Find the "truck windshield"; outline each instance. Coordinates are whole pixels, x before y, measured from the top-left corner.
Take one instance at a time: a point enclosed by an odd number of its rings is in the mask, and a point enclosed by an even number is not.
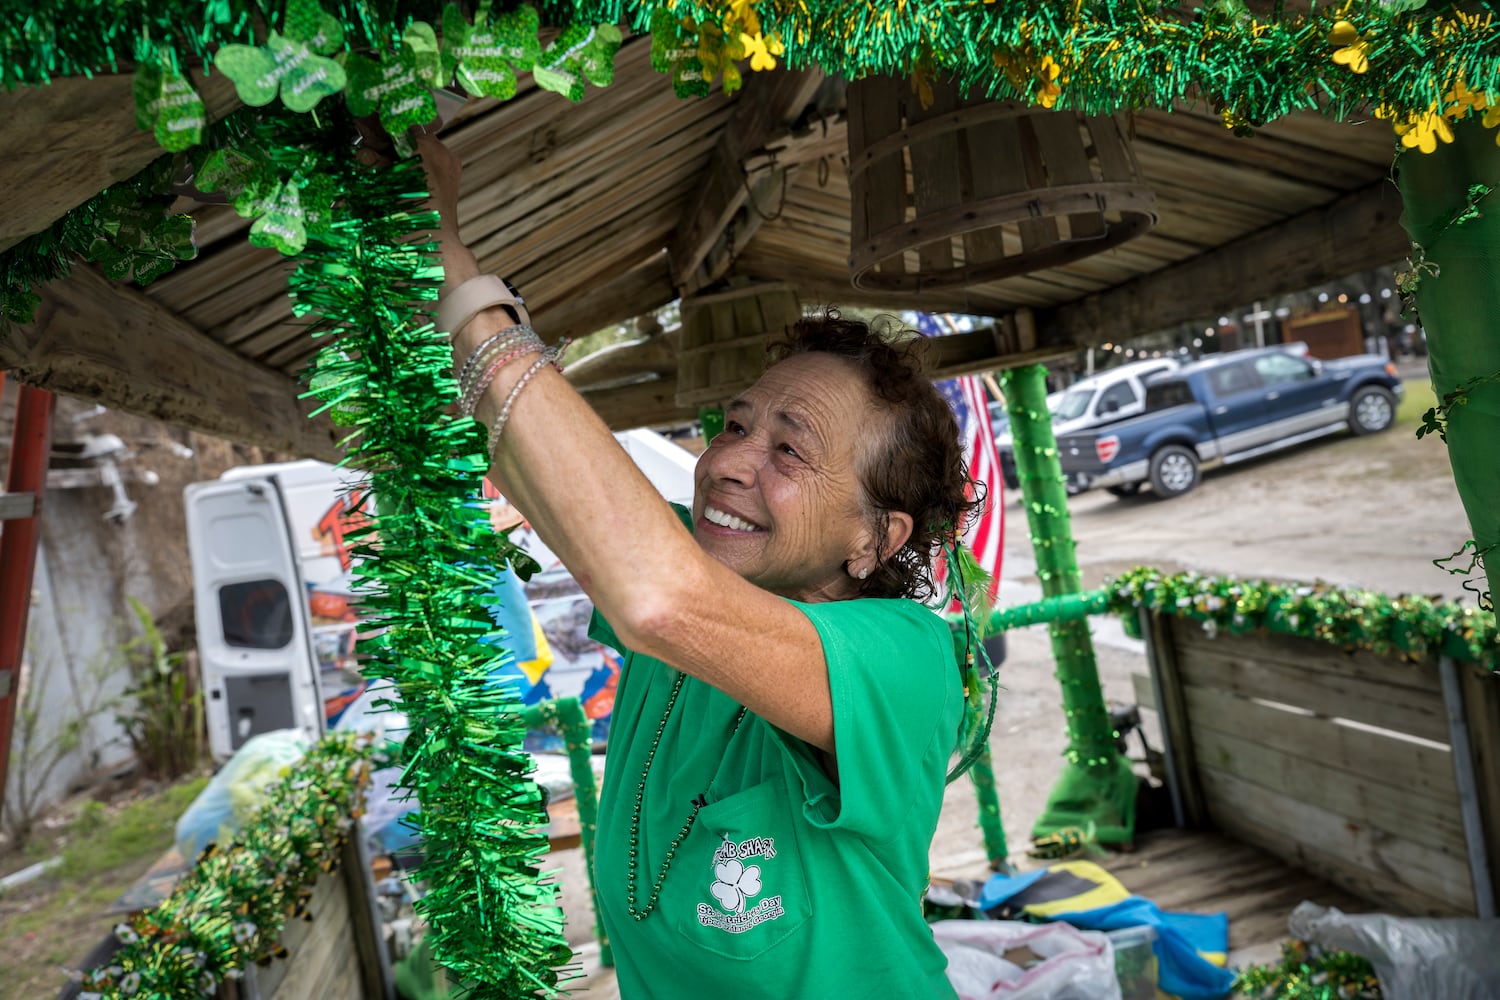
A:
[[[1095,393],[1094,388],[1069,390],[1063,397],[1054,411],[1054,420],[1063,421],[1076,419],[1086,413]]]
[[[1145,408],[1147,412],[1165,409],[1194,402],[1194,398],[1190,387],[1186,381],[1180,380],[1156,381],[1147,386]]]

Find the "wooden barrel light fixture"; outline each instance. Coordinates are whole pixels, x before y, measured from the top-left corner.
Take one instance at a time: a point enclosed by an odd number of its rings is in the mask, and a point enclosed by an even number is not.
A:
[[[851,195],[851,269],[856,287],[917,292],[926,287],[971,285],[1066,264],[1111,249],[1150,229],[1157,219],[1155,197],[1143,181],[1120,119],[962,96],[954,84],[934,81],[932,103],[925,109],[906,81],[888,77],[867,77],[848,85],[849,172]]]

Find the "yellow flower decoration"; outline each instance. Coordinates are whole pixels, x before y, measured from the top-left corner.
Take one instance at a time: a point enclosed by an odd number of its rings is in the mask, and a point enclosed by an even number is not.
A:
[[[767,41],[759,32],[753,36],[742,33],[739,40],[745,51],[749,56],[751,69],[757,71],[767,71],[775,68],[777,64],[773,55],[768,50]]]
[[[1453,120],[1465,117],[1472,111],[1476,113],[1485,112],[1490,104],[1489,95],[1469,89],[1460,77],[1444,99],[1448,107],[1444,115]]]
[[[912,91],[918,96],[919,102],[923,110],[927,110],[933,105],[934,95],[930,80],[920,67],[914,67],[910,82]]]
[[[1371,43],[1363,38],[1352,23],[1346,20],[1339,20],[1327,36],[1327,41],[1331,44],[1342,46],[1331,55],[1335,63],[1347,66],[1354,74],[1364,74],[1368,69]]]
[[[753,36],[761,35],[761,26],[757,13],[752,5],[755,0],[731,0],[730,7],[730,15],[726,22],[726,27],[738,26],[740,31]]]
[[[1431,153],[1435,151],[1439,141],[1445,144],[1453,143],[1454,135],[1449,120],[1439,113],[1435,104],[1426,112],[1412,115],[1404,122],[1395,124],[1395,130],[1400,137],[1403,147],[1419,149],[1423,153]]]
[[[1044,56],[1036,74],[1037,85],[1035,96],[1038,104],[1050,109],[1055,106],[1062,90],[1059,80],[1061,68],[1051,56]]]

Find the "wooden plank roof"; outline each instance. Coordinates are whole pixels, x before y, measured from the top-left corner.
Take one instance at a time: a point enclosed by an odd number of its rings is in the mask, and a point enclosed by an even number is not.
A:
[[[1019,361],[1058,356],[1090,343],[1117,340],[1399,259],[1408,245],[1397,223],[1399,200],[1388,182],[1394,144],[1386,122],[1337,123],[1312,113],[1289,117],[1239,139],[1207,110],[1135,113],[1129,121],[1134,150],[1160,210],[1156,227],[1128,244],[1067,265],[965,288],[930,289],[914,294],[858,290],[849,274],[850,203],[842,85],[814,73],[750,73],[740,94],[681,100],[649,65],[649,39],[633,38],[620,50],[614,83],[573,105],[528,83],[511,101],[471,100],[443,133],[464,160],[463,232],[486,268],[505,273],[522,289],[545,338],[576,337],[661,307],[684,294],[744,281],[781,281],[795,286],[803,302],[963,312],[1000,318],[1027,309],[1035,320],[1039,346]],[[243,363],[242,378],[291,381],[316,351],[285,295],[290,262],[245,240],[248,223],[226,206],[183,203],[198,219],[199,257],[139,292],[117,290],[134,318],[118,343],[145,358],[195,342],[218,365]],[[84,345],[111,310],[86,309],[92,330],[79,330],[69,297],[99,298],[101,277],[85,274],[48,289],[38,323],[0,336],[0,362],[28,380],[188,423],[195,410],[214,408],[187,376],[144,392],[113,389],[106,369],[151,370]],[[76,133],[91,128],[119,152],[64,174],[61,188],[41,149],[0,173],[0,245],[44,224],[35,204],[44,199],[53,216],[85,199],[141,158],[140,137],[118,125],[132,114],[117,77],[74,82],[48,96],[46,114],[65,121],[67,106],[80,108],[67,156],[84,158]],[[289,429],[297,407],[273,416],[260,393],[201,428],[265,445],[330,455],[332,433]],[[616,425],[659,420],[688,411],[673,406],[671,377],[654,347],[639,369],[656,384],[601,391],[598,405]],[[947,370],[977,370],[1016,362],[989,333],[945,346]],[[27,119],[0,120],[0,147],[12,147]],[[19,107],[38,97],[22,92],[0,97],[0,112]],[[631,368],[628,351],[610,363],[612,383]],[[152,337],[140,311],[174,336]],[[220,114],[233,97],[216,95]]]

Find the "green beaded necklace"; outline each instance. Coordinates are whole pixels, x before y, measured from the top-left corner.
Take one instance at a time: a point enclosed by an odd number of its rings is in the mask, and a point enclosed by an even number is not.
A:
[[[668,871],[678,848],[690,833],[700,809],[706,804],[707,789],[693,801],[692,810],[683,826],[669,846],[644,907],[638,909],[636,905],[640,823],[646,781],[666,726],[686,676],[679,672],[671,691],[666,708],[660,721],[645,761],[635,797],[631,825],[627,875],[627,910],[634,920],[643,921],[655,908]],[[742,707],[737,715],[730,739],[736,734],[748,711]],[[707,786],[711,789],[716,773]]]

